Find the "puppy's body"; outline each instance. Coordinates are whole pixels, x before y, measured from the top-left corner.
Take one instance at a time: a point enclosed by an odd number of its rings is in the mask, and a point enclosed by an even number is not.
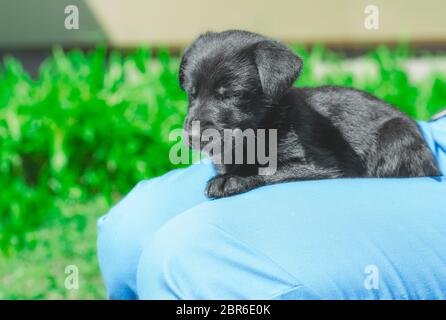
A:
[[[355,89],[333,86],[326,86],[315,88],[291,88],[279,102],[279,109],[283,110],[272,123],[272,127],[277,127],[279,135],[279,151],[281,163],[286,159],[320,169],[321,174],[336,177],[386,177],[438,175],[438,171],[430,149],[426,146],[415,122],[394,107],[364,92]]]
[[[258,165],[238,164],[216,165],[219,174],[209,181],[206,192],[209,197],[218,198],[243,192],[259,186],[286,181],[347,177],[395,177],[436,176],[440,174],[430,149],[426,145],[415,122],[391,105],[369,94],[355,89],[331,86],[312,88],[295,88],[291,85],[297,78],[302,66],[301,60],[282,44],[259,35],[242,31],[229,31],[203,35],[191,45],[183,57],[180,74],[180,84],[189,94],[190,104],[185,126],[186,132],[191,133],[191,121],[198,120],[203,124],[203,128],[226,129],[259,129],[277,129],[277,171],[271,175],[258,175]]]

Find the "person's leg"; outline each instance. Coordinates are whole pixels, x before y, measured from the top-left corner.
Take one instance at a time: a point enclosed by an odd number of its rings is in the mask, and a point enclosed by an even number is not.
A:
[[[211,223],[199,213],[213,213],[202,207],[198,212],[194,210],[181,214],[162,227],[146,245],[140,260],[137,275],[137,286],[139,297],[143,299],[257,299],[272,298],[273,296],[287,293],[298,288],[305,290],[297,280],[279,265],[252,246],[241,241],[216,224]]]
[[[446,223],[443,197],[446,192],[446,182],[444,177],[437,180],[430,178],[396,179],[351,179],[299,182],[263,187],[241,195],[201,204],[177,216],[162,227],[145,243],[137,271],[137,290],[141,299],[343,299],[446,299]]]
[[[146,242],[162,225],[178,214],[200,203],[207,201],[204,195],[205,184],[215,173],[209,162],[190,166],[186,169],[175,170],[161,177],[139,183],[131,192],[98,221],[98,256],[101,269],[109,297],[115,299],[132,299],[137,298],[136,289],[136,269],[142,249],[142,243]]]

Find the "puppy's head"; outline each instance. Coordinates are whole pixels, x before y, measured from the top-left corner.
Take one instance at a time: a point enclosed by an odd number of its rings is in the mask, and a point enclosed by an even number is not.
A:
[[[255,129],[261,127],[270,113],[274,111],[274,105],[292,85],[297,78],[301,69],[302,63],[300,58],[284,45],[278,42],[250,32],[233,30],[219,33],[206,33],[193,42],[183,55],[180,67],[179,78],[181,88],[187,92],[189,101],[188,113],[185,121],[184,128],[190,141],[194,135],[200,135],[206,129],[214,129],[220,131],[224,129]],[[194,121],[199,121],[200,131],[192,130],[192,125]]]

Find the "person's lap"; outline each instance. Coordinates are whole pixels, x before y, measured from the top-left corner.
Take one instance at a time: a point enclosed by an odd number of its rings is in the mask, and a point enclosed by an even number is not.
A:
[[[205,183],[214,174],[210,164],[198,164],[140,184],[99,223],[99,258],[109,294],[114,298],[170,299],[263,299],[267,298],[288,299],[375,299],[408,298],[438,299],[446,297],[446,211],[443,198],[446,193],[446,178],[378,179],[350,179],[323,181],[294,182],[260,188],[239,196],[213,201],[205,199],[203,193]],[[366,283],[371,275],[378,281],[372,289]]]

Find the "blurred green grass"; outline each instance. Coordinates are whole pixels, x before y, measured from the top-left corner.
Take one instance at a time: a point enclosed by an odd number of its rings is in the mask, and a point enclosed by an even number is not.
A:
[[[44,226],[37,230],[29,232],[29,237],[35,241],[35,245],[30,248],[23,248],[20,252],[9,257],[0,257],[0,300],[7,299],[106,299],[106,293],[99,270],[96,255],[96,219],[107,210],[108,204],[99,198],[84,204],[68,202],[58,204],[64,214],[58,220]],[[75,290],[66,290],[65,285],[66,274],[65,267],[75,265],[79,271],[79,288]]]
[[[17,60],[8,57],[0,66],[0,195],[0,299],[19,298],[106,298],[96,260],[96,219],[140,180],[159,175],[173,168],[168,157],[170,147],[174,142],[167,140],[170,131],[181,126],[186,110],[186,95],[180,90],[177,79],[179,57],[171,55],[165,50],[160,50],[153,57],[150,49],[143,47],[130,54],[123,54],[117,51],[108,52],[103,47],[87,53],[77,50],[66,52],[58,49],[44,62],[36,79],[32,79]],[[412,82],[404,66],[412,55],[405,45],[393,50],[380,46],[362,57],[362,61],[375,67],[373,73],[359,74],[345,68],[345,57],[318,45],[309,51],[297,46],[295,50],[304,58],[304,70],[296,85],[307,86],[334,84],[359,88],[385,99],[416,119],[426,120],[446,106],[446,73],[433,72],[420,82]],[[80,272],[80,289],[76,291],[65,290],[63,283],[65,277],[64,268],[68,265],[78,265]],[[322,64],[330,67],[324,74],[316,72]]]

